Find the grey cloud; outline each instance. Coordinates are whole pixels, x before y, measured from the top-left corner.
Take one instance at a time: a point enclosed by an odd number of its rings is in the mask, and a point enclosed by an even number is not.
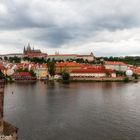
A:
[[[62,46],[62,44],[67,42],[72,39],[72,37],[68,31],[66,30],[68,29],[63,28],[63,29],[61,28],[53,27],[53,29],[51,28],[52,29],[43,28],[45,29],[40,29],[37,31],[36,31],[34,35],[32,34],[29,36],[35,40],[42,41],[45,43],[46,42],[52,47],[60,47],[61,44]]]
[[[84,28],[85,24],[88,26],[91,26],[91,28],[98,29],[103,28],[112,29],[123,28],[127,28],[131,26],[139,26],[139,21],[136,20],[139,18],[139,14],[137,13],[136,12],[139,7],[135,7],[129,11],[125,12],[125,6],[123,7],[122,8],[123,3],[126,4],[125,0],[124,2],[120,2],[120,0],[115,0],[119,2],[117,3],[119,4],[112,4],[115,3],[113,0],[105,0],[107,1],[101,0],[95,1],[89,0],[89,2],[85,1],[77,0],[76,2],[67,0],[68,1],[57,0],[45,2],[44,0],[35,2],[36,1],[32,0],[29,3],[27,0],[23,0],[23,2],[19,2],[16,0],[5,0],[7,1],[2,3],[7,7],[7,13],[6,17],[5,15],[0,17],[1,21],[0,24],[2,28],[13,28],[11,29],[19,28],[17,29],[24,28],[32,28],[30,27],[39,28],[45,28],[52,25],[58,26],[69,27],[73,26],[76,27],[80,27]],[[79,16],[86,20],[86,21],[84,25],[82,21],[81,22],[76,19],[80,20]],[[130,3],[128,0],[126,6]],[[138,2],[134,0],[133,4],[134,3]],[[61,25],[59,25],[59,20]],[[64,6],[67,6],[65,9]],[[68,6],[70,8],[68,9],[67,8]],[[64,11],[64,10],[68,10],[68,11]],[[43,8],[45,9],[40,9]],[[59,9],[54,9],[57,8]],[[70,17],[73,16],[72,18]]]
[[[87,42],[91,41],[96,42],[115,42],[113,39],[105,38],[97,35],[104,30],[106,30],[110,32],[114,32],[118,30],[125,30],[123,29],[131,30],[131,28],[140,28],[140,18],[139,14],[140,2],[139,0],[95,0],[49,0],[21,0],[23,1],[15,0],[1,0],[0,4],[4,6],[5,10],[3,13],[0,13],[0,31],[9,31],[10,34],[14,31],[21,33],[20,39],[13,41],[15,43],[17,40],[17,46],[21,45],[24,39],[26,44],[27,38],[33,42],[42,42],[42,44],[48,46],[52,48],[60,48],[68,44]],[[4,44],[6,41],[10,43],[13,42],[5,37],[5,41],[1,41],[0,44]],[[21,32],[25,30],[24,34]],[[22,40],[21,42],[18,40]]]

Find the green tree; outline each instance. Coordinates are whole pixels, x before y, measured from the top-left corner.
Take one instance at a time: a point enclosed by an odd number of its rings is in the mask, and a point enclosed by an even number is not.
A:
[[[49,63],[51,61],[49,57],[46,62]]]
[[[12,62],[16,63],[20,63],[21,62],[21,58],[20,58],[16,56],[12,57],[9,57],[9,62],[14,63]]]
[[[48,64],[48,70],[50,75],[53,76],[55,75],[56,67],[55,66],[55,62],[48,62],[47,66]]]
[[[62,79],[66,81],[68,81],[70,78],[70,74],[67,72],[63,72],[62,75]]]
[[[120,71],[116,71],[116,75],[119,76],[126,76],[125,72]]]
[[[129,82],[129,78],[127,76],[124,80],[124,82]]]
[[[0,79],[5,79],[5,75],[3,74],[1,70],[0,71]]]
[[[33,70],[30,70],[29,73],[30,73],[32,77],[36,77],[36,75]]]
[[[8,57],[4,56],[4,60],[7,61],[8,59]]]
[[[28,57],[24,57],[23,60],[26,61],[30,61],[30,58]]]
[[[135,79],[139,79],[139,76],[137,74],[133,74],[133,75]]]

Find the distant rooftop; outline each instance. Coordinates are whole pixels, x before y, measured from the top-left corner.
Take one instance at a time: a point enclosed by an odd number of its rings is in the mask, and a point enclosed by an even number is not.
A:
[[[106,61],[105,64],[108,65],[127,65],[123,62],[117,61]]]

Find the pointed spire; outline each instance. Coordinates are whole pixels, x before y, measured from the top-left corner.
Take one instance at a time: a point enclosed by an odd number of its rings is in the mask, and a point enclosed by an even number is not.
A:
[[[27,51],[27,52],[31,52],[30,42],[29,44],[28,42]]]
[[[27,47],[30,47],[30,43],[29,42]]]
[[[24,48],[23,53],[25,54],[26,53],[26,49],[24,45]]]
[[[93,52],[91,52],[90,55],[93,56],[94,56]]]

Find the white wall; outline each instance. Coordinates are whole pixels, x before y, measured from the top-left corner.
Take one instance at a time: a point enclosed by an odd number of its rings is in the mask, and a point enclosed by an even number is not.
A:
[[[105,77],[106,75],[106,73],[71,73],[70,76],[75,76],[80,77],[81,76],[88,77],[92,76],[93,77]]]
[[[106,69],[110,69],[118,71],[126,71],[128,69],[127,65],[107,65],[106,63],[105,67]]]

